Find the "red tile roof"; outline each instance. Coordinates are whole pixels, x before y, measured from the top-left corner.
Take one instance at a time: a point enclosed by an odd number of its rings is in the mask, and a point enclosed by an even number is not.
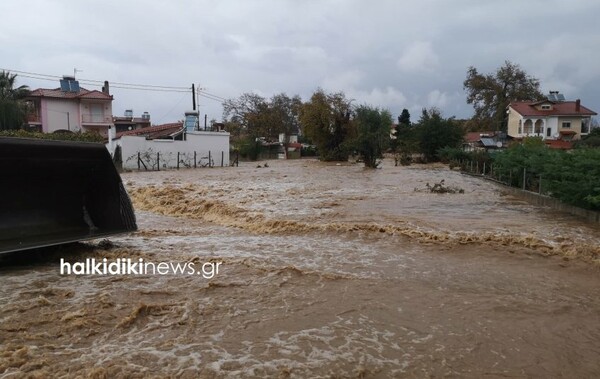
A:
[[[470,142],[478,142],[483,137],[489,137],[494,136],[494,132],[492,131],[479,131],[477,132],[468,132],[465,136],[465,141]]]
[[[88,90],[84,88],[80,88],[80,92],[69,92],[63,91],[59,88],[53,89],[46,89],[40,88],[30,92],[28,97],[47,97],[51,98],[74,99],[78,98],[81,99],[108,100],[113,100],[113,96],[97,90]]]
[[[519,102],[512,102],[509,106],[521,115],[525,116],[588,116],[597,115],[597,113],[581,105],[579,111],[576,110],[576,101],[571,101],[557,102],[545,101],[553,104],[553,105],[551,110],[539,110],[535,108],[535,106],[545,102],[533,101],[521,101]]]
[[[559,130],[559,133],[563,135],[573,135],[577,134],[577,132],[573,130]]]
[[[124,136],[144,136],[151,139],[168,136],[175,133],[180,132],[183,128],[183,122],[177,122],[175,123],[166,124],[143,128],[122,132],[117,133],[114,139],[118,139]]]

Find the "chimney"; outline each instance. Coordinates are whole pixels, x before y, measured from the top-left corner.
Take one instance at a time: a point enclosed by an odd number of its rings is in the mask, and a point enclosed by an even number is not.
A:
[[[109,83],[108,81],[104,81],[104,86],[102,88],[102,92],[107,94],[108,95],[110,94],[109,87]]]
[[[580,99],[577,99],[575,103],[575,110],[576,112],[580,112]]]

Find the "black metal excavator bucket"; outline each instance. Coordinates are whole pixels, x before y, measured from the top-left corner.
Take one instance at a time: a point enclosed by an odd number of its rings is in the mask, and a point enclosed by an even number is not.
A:
[[[119,175],[106,148],[102,144],[11,138],[0,138],[0,253],[29,249],[96,238],[137,230],[133,208]]]

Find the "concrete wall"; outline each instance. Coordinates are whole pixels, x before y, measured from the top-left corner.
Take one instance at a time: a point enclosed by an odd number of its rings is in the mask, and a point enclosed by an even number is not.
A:
[[[484,176],[472,174],[466,172],[462,172],[465,174],[491,181],[499,185],[503,191],[533,204],[542,206],[546,206],[556,210],[564,212],[581,217],[591,222],[600,223],[600,212],[585,209],[564,203],[555,198],[528,191],[523,190],[519,188],[508,186],[494,179]]]
[[[179,155],[180,167],[194,167],[194,152],[196,152],[196,158],[197,166],[203,166],[208,164],[209,150],[213,166],[229,166],[229,133],[223,132],[200,132],[187,132],[186,141],[160,140],[148,140],[144,137],[136,136],[122,136],[115,144],[122,147],[123,169],[138,169],[138,152],[149,169],[157,170],[157,153],[160,153],[159,163],[160,169],[177,168],[177,152]]]
[[[513,195],[536,205],[547,206],[553,209],[569,213],[586,219],[593,222],[600,223],[600,212],[585,209],[563,203],[558,199],[546,196],[512,187],[505,186],[503,189]]]

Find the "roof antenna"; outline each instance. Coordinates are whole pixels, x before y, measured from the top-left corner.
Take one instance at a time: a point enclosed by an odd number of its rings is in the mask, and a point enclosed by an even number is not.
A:
[[[77,72],[83,72],[83,70],[80,70],[76,68],[74,68],[73,71],[74,71],[74,75],[72,76],[76,77]]]

